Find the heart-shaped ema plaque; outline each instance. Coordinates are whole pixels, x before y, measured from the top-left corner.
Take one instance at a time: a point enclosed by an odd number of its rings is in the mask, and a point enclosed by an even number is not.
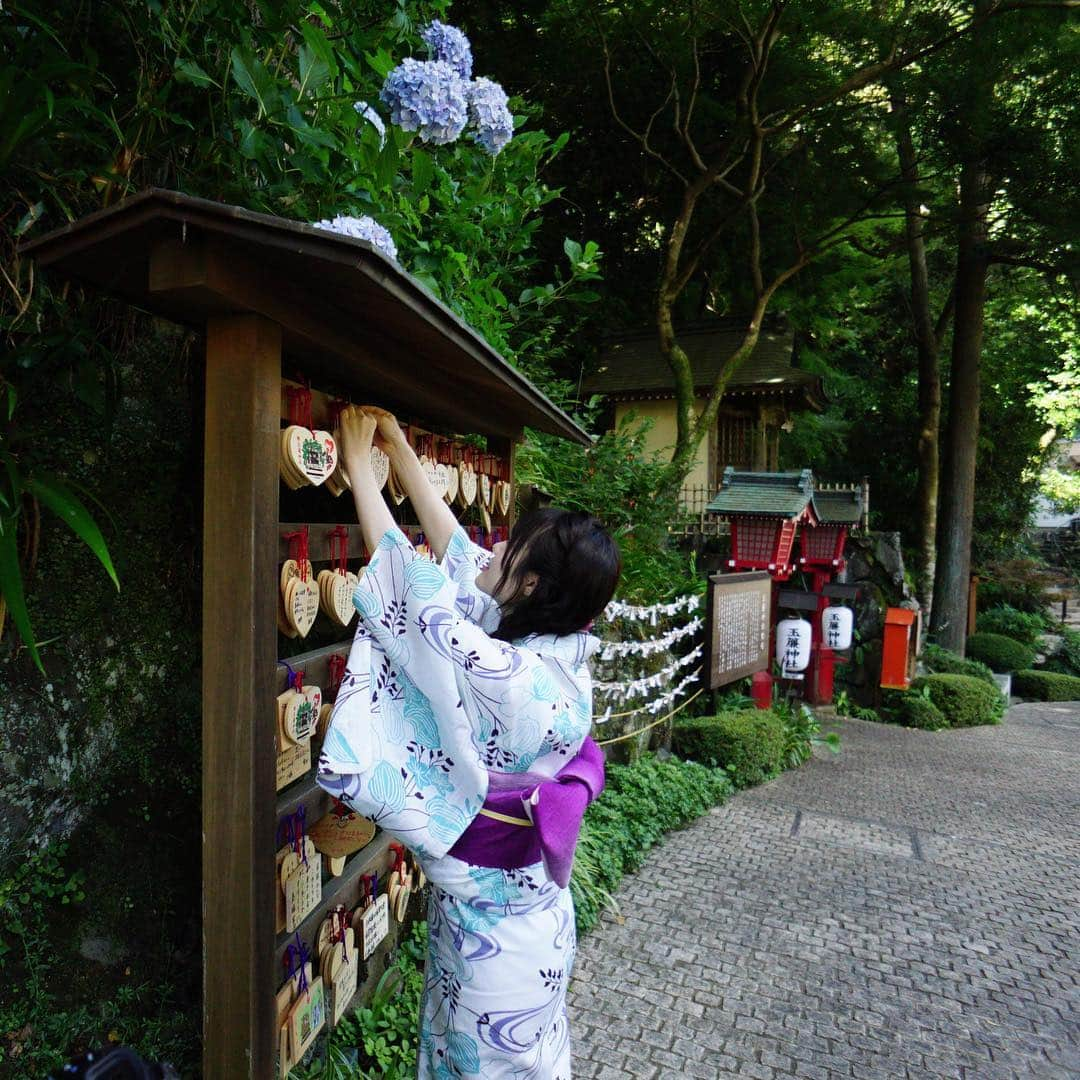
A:
[[[437,486],[436,473],[437,469],[437,465],[432,459],[425,455],[421,455],[419,459],[421,468],[428,483],[434,487]]]
[[[432,484],[436,492],[440,498],[445,499],[448,491],[450,482],[449,477],[449,470],[445,464],[437,463],[434,467],[434,471]]]
[[[347,856],[365,847],[374,837],[376,828],[375,823],[351,810],[342,816],[334,809],[324,816],[311,827],[309,834],[319,851],[334,858]]]
[[[447,479],[447,489],[443,497],[448,504],[452,506],[456,500],[458,495],[460,479],[459,472],[456,467],[444,465]]]
[[[490,511],[492,508],[492,487],[490,477],[485,473],[479,474],[479,492],[481,504]]]
[[[292,743],[299,744],[310,739],[317,727],[322,703],[322,694],[320,688],[313,686],[307,686],[300,692],[294,692],[286,703],[282,719],[283,734]]]
[[[370,455],[372,470],[376,483],[380,490],[385,486],[390,472],[390,460],[388,455],[378,447],[372,446]]]
[[[349,581],[349,575],[335,571],[331,585],[331,602],[334,620],[343,626],[348,626],[357,612],[352,600],[356,584]]]
[[[294,459],[293,445],[298,443],[302,445],[303,439],[312,437],[310,430],[297,425],[290,425],[283,430],[281,434],[279,462],[279,470],[284,481],[291,490],[296,490],[307,485],[309,481],[298,464],[298,458]]]
[[[405,500],[406,496],[404,489],[399,484],[393,467],[391,464],[388,474],[386,488],[391,500],[395,505],[399,505]]]
[[[512,485],[508,482],[501,480],[497,486],[497,496],[498,507],[503,517],[508,516],[511,507],[512,491]]]
[[[458,467],[459,483],[458,500],[463,509],[473,504],[477,495],[477,476],[471,465],[467,463],[463,463]]]
[[[314,623],[319,609],[319,593],[316,585],[310,576],[305,580],[298,577],[290,580],[286,588],[285,603],[286,618],[301,637],[306,637]]]

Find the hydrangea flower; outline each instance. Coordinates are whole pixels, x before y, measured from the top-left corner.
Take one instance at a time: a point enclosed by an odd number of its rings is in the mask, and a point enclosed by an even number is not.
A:
[[[361,117],[371,123],[379,133],[380,148],[385,144],[385,124],[382,118],[372,106],[366,102],[362,101],[358,101],[354,103],[354,108]]]
[[[435,19],[421,33],[421,37],[428,46],[433,60],[447,62],[462,78],[467,79],[472,75],[473,58],[470,42],[460,29],[443,23]]]
[[[407,131],[417,131],[423,141],[441,145],[454,142],[462,132],[468,120],[467,85],[451,65],[443,61],[422,61],[406,58],[388,74],[380,94],[381,100],[391,108],[391,121]]]
[[[497,155],[511,139],[513,134],[513,119],[509,109],[507,95],[499,84],[481,76],[468,85],[468,112],[473,138],[490,154]]]
[[[366,240],[396,262],[398,256],[396,247],[389,232],[368,215],[363,215],[359,217],[340,215],[330,219],[326,219],[313,223],[315,227],[333,231],[348,236]]]

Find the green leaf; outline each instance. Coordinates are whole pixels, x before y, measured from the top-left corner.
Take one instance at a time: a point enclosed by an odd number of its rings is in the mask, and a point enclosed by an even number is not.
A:
[[[381,78],[385,79],[394,66],[394,62],[392,56],[384,48],[380,47],[375,53],[364,53],[365,58],[369,65]]]
[[[68,524],[71,529],[84,541],[102,564],[119,592],[120,586],[107,546],[98,526],[85,507],[65,485],[53,476],[47,482],[39,475],[29,479],[26,483],[26,489]]]
[[[301,33],[307,47],[325,66],[329,76],[336,77],[339,72],[339,67],[333,48],[322,29],[309,21],[305,21],[300,24]]]
[[[178,61],[174,67],[174,75],[178,81],[188,83],[203,88],[210,86],[219,87],[218,83],[205,72],[197,62],[190,60]]]
[[[420,195],[427,191],[434,175],[434,164],[431,156],[422,150],[415,150],[412,154],[412,173],[413,191],[415,195]]]
[[[568,237],[564,239],[563,249],[571,263],[577,263],[581,261],[582,253],[582,248],[580,244]]]
[[[300,85],[298,91],[298,97],[303,97],[309,93],[316,93],[329,79],[329,67],[325,62],[315,51],[305,44],[300,47],[299,54]]]
[[[261,117],[268,111],[266,102],[268,93],[272,86],[272,78],[266,69],[250,50],[234,47],[231,53],[231,69],[235,80],[242,91],[258,103]]]
[[[16,520],[13,515],[0,520],[0,594],[4,599],[17,631],[30,652],[35,664],[44,676],[45,670],[36,645],[25,600],[21,568],[19,562],[16,541]]]

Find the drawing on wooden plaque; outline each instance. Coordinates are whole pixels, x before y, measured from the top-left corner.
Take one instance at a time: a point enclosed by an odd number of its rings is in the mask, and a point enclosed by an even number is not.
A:
[[[709,579],[706,630],[706,653],[708,664],[708,687],[714,689],[768,668],[772,579],[767,571],[711,575]]]

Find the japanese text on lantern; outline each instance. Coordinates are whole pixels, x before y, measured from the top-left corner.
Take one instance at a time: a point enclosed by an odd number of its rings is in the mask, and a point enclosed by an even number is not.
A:
[[[772,580],[766,571],[710,576],[709,583],[707,636],[707,654],[709,662],[708,687],[715,688],[768,668]]]

